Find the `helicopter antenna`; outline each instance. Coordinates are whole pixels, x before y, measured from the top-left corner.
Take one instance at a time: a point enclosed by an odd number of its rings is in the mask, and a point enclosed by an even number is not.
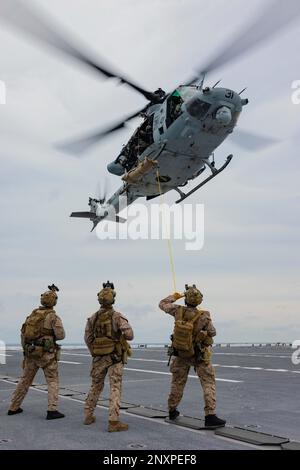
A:
[[[243,90],[238,93],[240,96],[247,88],[246,86]]]
[[[214,84],[212,88],[215,88],[221,81],[221,79],[219,80]]]
[[[204,83],[204,81],[206,76],[206,72],[203,72],[202,74],[202,78],[200,80],[199,86],[202,90]]]
[[[202,72],[200,76],[193,82],[187,83],[189,84],[187,85],[194,86],[198,89],[203,89],[204,81],[206,76],[206,72]]]

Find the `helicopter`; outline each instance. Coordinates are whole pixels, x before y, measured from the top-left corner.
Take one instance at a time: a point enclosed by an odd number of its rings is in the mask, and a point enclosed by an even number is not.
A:
[[[148,200],[155,198],[173,189],[177,191],[180,197],[176,202],[181,202],[198,189],[220,173],[226,168],[232,159],[232,155],[228,156],[225,162],[220,168],[216,168],[212,155],[216,149],[226,138],[233,131],[243,107],[248,103],[248,99],[242,99],[240,95],[229,89],[204,87],[195,84],[188,86],[179,86],[175,91],[164,97],[157,103],[152,104],[143,111],[144,122],[138,127],[129,141],[122,149],[117,158],[107,166],[108,171],[114,175],[121,176],[124,183],[106,202],[105,198],[97,199],[89,198],[90,212],[72,212],[71,217],[77,217],[90,218],[95,226],[99,221],[109,217],[109,208],[113,207],[115,212],[119,206],[119,198],[126,196],[127,206],[140,197],[144,197]],[[194,188],[188,194],[179,189],[200,175],[207,166],[210,170],[211,175]],[[87,142],[84,140],[76,143],[66,144],[68,150],[76,151],[76,146]],[[126,222],[117,216],[116,222]]]
[[[69,216],[88,219],[93,223],[92,230],[104,219],[122,222],[127,221],[118,215],[120,207],[120,197],[126,197],[127,206],[142,196],[149,200],[174,189],[180,196],[176,203],[180,203],[222,172],[229,164],[233,156],[229,155],[220,167],[215,167],[214,152],[228,136],[239,136],[238,143],[256,150],[275,143],[274,139],[254,135],[247,132],[235,129],[243,108],[248,104],[248,99],[242,97],[245,88],[239,92],[226,88],[219,87],[220,80],[211,87],[203,85],[206,75],[229,63],[270,38],[297,18],[300,13],[300,4],[298,0],[288,0],[286,7],[282,10],[282,0],[273,0],[257,17],[214,56],[209,60],[187,81],[170,92],[166,92],[160,88],[153,92],[146,89],[124,75],[107,67],[77,46],[60,32],[39,12],[34,11],[19,0],[2,0],[0,6],[1,19],[20,30],[84,64],[95,72],[110,78],[117,78],[121,84],[125,84],[143,96],[148,102],[146,106],[107,128],[98,130],[86,136],[57,146],[61,150],[80,155],[109,135],[125,127],[127,122],[137,117],[142,118],[142,122],[118,155],[107,167],[108,172],[122,178],[122,185],[108,200],[106,194],[98,198],[89,198],[89,211],[73,212]],[[207,167],[210,173],[207,177],[187,193],[181,189],[203,173]]]

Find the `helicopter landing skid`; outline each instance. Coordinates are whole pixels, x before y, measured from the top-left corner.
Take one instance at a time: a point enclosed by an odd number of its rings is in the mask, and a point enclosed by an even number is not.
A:
[[[233,157],[232,153],[227,158],[225,162],[219,169],[214,168],[211,168],[212,174],[195,187],[190,191],[188,193],[184,193],[178,188],[173,188],[180,194],[181,198],[176,201],[176,204],[181,202],[184,200],[203,186],[209,181],[212,179],[224,170],[229,164]]]

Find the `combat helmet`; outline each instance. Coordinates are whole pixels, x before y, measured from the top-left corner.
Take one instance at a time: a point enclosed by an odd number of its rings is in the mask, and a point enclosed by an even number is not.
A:
[[[51,308],[55,306],[57,302],[58,297],[56,292],[60,291],[59,290],[58,287],[53,284],[50,286],[49,284],[48,288],[49,290],[41,294],[41,305],[48,308]]]
[[[200,291],[196,286],[194,283],[192,286],[188,286],[186,283],[185,288],[185,293],[184,291],[185,299],[185,303],[187,306],[196,307],[200,304],[201,304],[203,299],[203,295]]]
[[[103,287],[97,295],[98,299],[99,302],[101,306],[106,307],[112,305],[115,301],[116,293],[114,289],[114,284],[109,281],[105,282],[107,283],[103,283]]]

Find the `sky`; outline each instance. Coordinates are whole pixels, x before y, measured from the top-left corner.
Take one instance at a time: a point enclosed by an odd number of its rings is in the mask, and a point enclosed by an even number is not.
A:
[[[83,66],[13,30],[0,21],[0,78],[6,85],[6,104],[0,105],[0,212],[0,339],[9,343],[18,343],[20,327],[25,318],[39,303],[40,295],[52,281],[60,288],[57,312],[62,317],[67,333],[65,343],[82,342],[86,319],[98,309],[97,294],[104,280],[114,280],[117,292],[116,308],[128,318],[135,331],[135,342],[166,343],[172,330],[173,320],[158,309],[159,300],[174,291],[165,240],[98,240],[88,221],[68,218],[73,210],[87,210],[88,197],[95,195],[97,184],[103,184],[107,164],[115,158],[139,121],[132,121],[128,126],[91,149],[84,158],[74,158],[55,149],[56,143],[109,124],[145,105],[145,99],[125,86],[116,86],[115,80],[105,80]],[[229,138],[216,150],[216,160],[220,165],[230,152],[235,156],[227,170],[191,197],[189,202],[205,204],[205,238],[203,250],[187,252],[184,241],[173,241],[177,291],[182,291],[186,283],[196,283],[204,295],[203,308],[210,311],[220,342],[289,341],[300,339],[299,214],[300,188],[299,144],[300,106],[292,103],[292,82],[300,79],[300,22],[296,21],[265,44],[208,76],[205,84],[212,85],[220,78],[222,86],[238,91],[247,88],[243,95],[250,100],[239,121],[239,128],[277,139],[277,144],[258,152],[241,149]],[[169,90],[182,83],[211,56],[247,25],[266,1],[256,0],[246,5],[244,0],[151,0],[51,0],[39,0],[39,7],[60,27],[107,63],[122,71],[146,88],[152,90],[158,87]],[[108,175],[111,193],[120,186],[120,178]],[[173,190],[165,199],[171,204],[178,198]]]

